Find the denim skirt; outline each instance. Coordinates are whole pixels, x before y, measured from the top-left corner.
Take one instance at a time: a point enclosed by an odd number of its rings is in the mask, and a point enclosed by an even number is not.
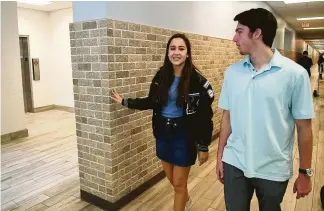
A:
[[[174,165],[182,167],[188,167],[195,164],[197,156],[197,151],[196,147],[194,143],[190,142],[185,132],[185,123],[183,117],[177,118],[171,118],[161,117],[159,121],[158,129],[159,131],[158,136],[156,140],[156,153],[157,157],[163,161],[167,162]]]

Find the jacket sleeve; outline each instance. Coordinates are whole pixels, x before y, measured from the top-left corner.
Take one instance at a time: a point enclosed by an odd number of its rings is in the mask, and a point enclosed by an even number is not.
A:
[[[159,73],[160,72],[158,72],[153,79],[151,83],[148,96],[143,98],[137,98],[131,99],[133,98],[123,99],[122,101],[122,105],[132,109],[144,110],[153,109],[155,104],[153,101],[153,97],[157,90],[159,83],[158,85],[157,77]]]
[[[201,133],[200,138],[201,139],[197,140],[197,145],[198,151],[208,151],[208,147],[210,144],[212,140],[213,124],[213,115],[212,104],[214,100],[214,92],[212,87],[208,81],[209,80],[205,80],[201,85],[200,102],[200,108],[198,109],[201,128],[200,126]]]

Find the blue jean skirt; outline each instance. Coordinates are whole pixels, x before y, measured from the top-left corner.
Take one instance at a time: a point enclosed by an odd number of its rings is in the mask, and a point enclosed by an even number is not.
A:
[[[195,164],[197,156],[197,150],[195,144],[190,141],[189,140],[185,132],[185,125],[184,118],[180,117],[181,118],[171,118],[161,117],[159,124],[159,134],[156,140],[156,153],[157,157],[163,161],[167,162],[174,165],[184,167],[188,167]]]

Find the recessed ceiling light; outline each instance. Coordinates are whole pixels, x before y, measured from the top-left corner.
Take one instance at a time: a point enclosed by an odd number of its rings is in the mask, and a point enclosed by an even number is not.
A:
[[[302,3],[311,2],[315,2],[317,1],[309,0],[284,0],[284,3],[287,4]]]
[[[298,21],[311,20],[319,20],[324,19],[324,17],[307,17],[305,18],[297,18]]]
[[[311,27],[307,28],[302,28],[305,30],[317,30],[324,29],[324,27]]]
[[[20,0],[17,2],[22,3],[28,4],[39,5],[45,5],[53,3],[51,2],[53,1],[39,0]]]

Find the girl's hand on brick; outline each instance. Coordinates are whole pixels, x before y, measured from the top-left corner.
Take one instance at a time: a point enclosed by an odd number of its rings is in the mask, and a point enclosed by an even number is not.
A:
[[[122,104],[122,102],[123,98],[115,91],[117,90],[112,90],[112,94],[111,98],[115,101],[120,104]]]

